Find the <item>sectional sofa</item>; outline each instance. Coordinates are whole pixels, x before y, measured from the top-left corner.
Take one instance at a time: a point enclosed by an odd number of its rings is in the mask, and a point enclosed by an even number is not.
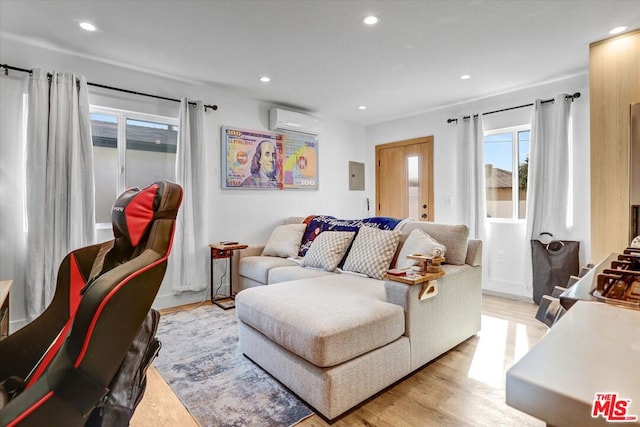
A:
[[[375,224],[359,223],[342,255],[334,242],[327,245],[320,241],[346,237],[332,228],[320,230],[303,218],[289,218],[285,226],[276,228],[267,244],[253,245],[235,255],[236,310],[239,323],[239,338],[242,352],[304,400],[328,420],[332,420],[474,335],[480,330],[481,306],[481,272],[482,242],[469,239],[467,226],[408,221],[400,221],[389,230],[378,229]],[[425,300],[418,299],[421,286],[386,280],[380,274],[390,267],[411,268],[405,254],[429,251],[436,245],[446,253],[445,276],[437,279],[438,295]],[[289,256],[294,249],[278,243],[275,235],[294,231],[302,236],[317,234],[310,245],[302,239],[298,246],[308,245],[302,259]],[[327,264],[323,256],[335,252],[340,258],[339,269]],[[320,268],[314,258],[320,256]],[[371,264],[376,262],[379,267],[371,269]],[[385,252],[385,256],[377,257],[378,252]]]

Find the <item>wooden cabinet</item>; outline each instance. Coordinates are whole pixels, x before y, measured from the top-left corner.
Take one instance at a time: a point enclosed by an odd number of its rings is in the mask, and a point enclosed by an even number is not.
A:
[[[591,202],[591,259],[601,259],[622,247],[628,247],[630,239],[630,105],[640,101],[640,29],[625,34],[590,44],[590,122]]]

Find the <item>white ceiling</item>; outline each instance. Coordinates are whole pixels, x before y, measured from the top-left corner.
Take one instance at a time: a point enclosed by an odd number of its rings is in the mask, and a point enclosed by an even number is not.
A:
[[[389,0],[385,1],[291,0],[129,0],[90,0],[80,1],[0,0],[0,35],[71,52],[83,56],[170,77],[228,89],[250,97],[311,112],[321,117],[334,117],[365,125],[373,124],[441,107],[587,72],[589,43],[608,37],[608,30],[619,25],[640,28],[640,0]],[[87,33],[79,29],[76,23],[87,20],[95,24],[99,31]],[[381,22],[370,28],[361,22],[366,14],[379,15]],[[263,74],[273,79],[267,85],[258,81]],[[458,76],[471,73],[471,79],[463,81]],[[367,105],[366,111],[357,110],[359,105]]]

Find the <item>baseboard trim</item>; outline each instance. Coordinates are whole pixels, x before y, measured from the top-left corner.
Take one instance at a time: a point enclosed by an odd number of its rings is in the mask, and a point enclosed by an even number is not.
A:
[[[177,294],[170,293],[168,294],[157,294],[152,307],[158,310],[186,305],[208,301],[209,299],[208,288],[201,291],[187,291]]]
[[[504,292],[483,289],[482,292],[483,295],[489,295],[503,298],[517,301],[528,302],[533,302],[533,298],[521,295],[508,293]]]

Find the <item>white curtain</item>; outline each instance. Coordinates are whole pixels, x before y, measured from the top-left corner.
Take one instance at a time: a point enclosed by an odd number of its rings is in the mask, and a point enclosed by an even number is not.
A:
[[[573,217],[572,206],[573,195],[571,189],[571,150],[570,131],[571,101],[563,94],[556,97],[553,102],[544,103],[540,100],[536,100],[532,118],[530,152],[528,175],[527,204],[527,237],[537,239],[541,232],[551,232],[556,239],[569,239],[573,237],[572,226],[571,222]]]
[[[7,76],[0,74],[0,123],[4,124],[0,128],[0,217],[2,221],[0,228],[0,280],[13,279],[13,285],[11,293],[12,305],[11,311],[12,319],[25,319],[25,287],[24,283],[26,254],[25,215],[25,170],[24,155],[26,136],[26,96],[28,88],[28,75],[11,73]],[[15,330],[15,324],[11,326],[11,333]]]
[[[572,224],[573,210],[572,202],[573,198],[571,183],[572,174],[571,155],[571,101],[563,94],[556,97],[553,102],[544,103],[540,100],[535,100],[531,129],[530,153],[527,183],[527,208],[526,239],[539,239],[541,232],[550,232],[557,240],[573,238]],[[532,286],[532,270],[531,247],[527,242],[526,246],[527,250],[525,276],[528,281],[528,286]]]
[[[484,240],[485,236],[485,223],[486,219],[485,196],[484,138],[483,122],[481,114],[466,119],[458,118],[459,128],[459,142],[461,163],[459,165],[459,186],[461,201],[462,222],[469,226],[469,238]]]
[[[197,101],[195,106],[190,106],[184,97],[180,106],[177,156],[176,160],[176,181],[183,187],[183,201],[178,214],[172,252],[173,292],[204,290],[207,286],[208,246],[207,247],[205,176],[205,153],[203,136],[204,107],[202,101]]]
[[[58,266],[69,251],[94,243],[94,183],[92,149],[88,95],[86,79],[72,74],[53,72],[50,79],[43,70],[34,70],[30,78],[26,158],[27,177],[26,181],[27,205],[27,253],[26,284],[27,314],[31,319],[40,314],[50,302],[55,290]]]

